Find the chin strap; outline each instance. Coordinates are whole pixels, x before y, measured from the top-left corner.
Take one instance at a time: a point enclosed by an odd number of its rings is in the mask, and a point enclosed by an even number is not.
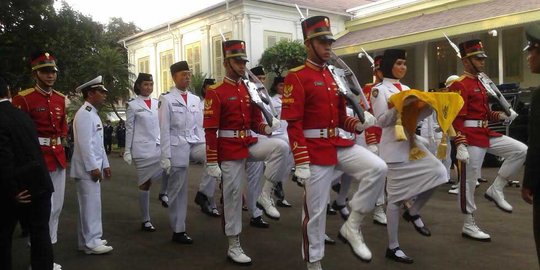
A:
[[[234,73],[240,78],[243,78],[244,76],[244,75],[239,73],[238,71],[234,69],[230,62],[230,58],[228,58],[227,61],[228,66],[229,66]]]
[[[315,55],[319,60],[322,63],[326,62],[320,57],[320,56],[317,52],[315,48],[314,49],[313,39],[310,39],[310,44],[313,51]]]

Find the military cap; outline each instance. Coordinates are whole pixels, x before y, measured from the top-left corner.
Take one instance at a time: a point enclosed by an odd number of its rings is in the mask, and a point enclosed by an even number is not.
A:
[[[204,79],[203,83],[203,87],[208,86],[206,85],[211,85],[215,84],[215,79],[211,78],[208,78]]]
[[[249,70],[256,76],[262,76],[266,75],[262,67],[263,66],[258,66],[256,67],[255,67]]]
[[[470,57],[473,56],[481,58],[487,58],[483,45],[481,41],[477,39],[466,41],[458,45],[461,57],[462,58]]]
[[[32,72],[33,71],[38,70],[43,70],[56,71],[57,73],[58,69],[56,63],[56,59],[53,55],[48,52],[42,51],[37,51],[32,54],[30,59]]]
[[[540,48],[540,23],[532,23],[534,24],[527,25],[525,28],[525,33],[528,43],[524,50],[531,50],[534,48]]]
[[[402,59],[406,60],[406,51],[401,49],[388,49],[384,51],[380,64],[380,68],[379,68],[382,72],[384,77],[390,78],[394,78],[392,71],[393,67],[397,59]]]
[[[336,41],[331,31],[330,22],[329,18],[325,16],[313,16],[302,21],[302,29],[303,33],[304,41],[315,38],[327,40]]]
[[[280,83],[284,83],[284,77],[280,76],[276,76],[274,79],[273,84],[276,85]]]
[[[249,61],[247,57],[245,46],[245,42],[241,40],[227,40],[222,43],[222,47],[223,51],[224,59],[233,58],[234,58],[248,62],[250,62]]]
[[[92,89],[97,88],[100,90],[107,92],[109,92],[108,91],[103,84],[102,76],[100,75],[95,78],[79,86],[74,90],[83,92],[88,91]]]
[[[185,61],[180,61],[170,66],[170,70],[172,76],[173,75],[178,72],[186,71],[190,71],[188,63]]]
[[[375,56],[373,65],[373,69],[376,70],[380,69],[381,62],[383,57],[382,55],[377,55],[379,56]]]
[[[135,82],[134,83],[134,88],[133,86],[134,91],[136,94],[140,94],[140,91],[138,86],[141,82],[146,81],[153,81],[153,77],[151,74],[145,73],[139,73],[137,78]]]

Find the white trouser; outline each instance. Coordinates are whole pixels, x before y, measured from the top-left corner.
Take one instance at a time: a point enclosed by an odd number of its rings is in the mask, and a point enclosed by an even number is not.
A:
[[[169,198],[169,217],[172,230],[176,233],[185,232],[186,228],[185,223],[187,213],[188,191],[188,167],[172,167],[169,176],[167,193]],[[196,161],[203,162],[206,160],[205,151],[205,144],[190,144],[190,149],[189,158]],[[203,171],[203,177],[208,176],[205,169]]]
[[[220,165],[222,172],[223,191],[224,213],[225,227],[224,231],[227,236],[232,236],[240,234],[242,227],[242,222],[241,218],[242,210],[242,191],[241,187],[243,182],[247,179],[246,166],[246,161],[264,161],[266,166],[263,174],[265,179],[275,183],[279,182],[283,178],[283,174],[289,173],[284,169],[287,165],[286,160],[283,158],[289,150],[289,146],[283,141],[279,139],[267,138],[261,139],[259,138],[258,142],[248,148],[249,154],[249,158],[245,159],[229,161],[222,161]]]
[[[201,180],[199,187],[199,191],[208,197],[209,199],[213,199],[215,193],[216,183],[216,178],[208,175],[207,171],[203,169]],[[203,164],[203,168],[205,168],[206,160],[206,153],[205,144],[199,144],[192,147],[191,151],[190,160],[194,160]]]
[[[100,182],[95,182],[89,179],[75,179],[76,186],[79,205],[78,236],[78,247],[82,248],[86,247],[92,249],[103,244],[101,239],[103,232],[102,228],[101,205],[101,193]]]
[[[65,188],[66,174],[66,170],[58,166],[56,170],[49,173],[54,187],[54,191],[51,197],[51,212],[49,222],[49,226],[51,241],[54,245],[57,241],[57,234],[60,214],[63,207],[64,199]]]
[[[521,168],[525,160],[528,146],[514,139],[507,136],[502,136],[500,137],[491,137],[489,141],[490,145],[489,148],[484,148],[473,146],[468,146],[467,148],[469,155],[469,162],[466,167],[466,186],[461,185],[461,187],[465,187],[465,199],[458,195],[458,199],[462,212],[473,213],[477,208],[474,199],[474,193],[477,179],[481,174],[482,165],[486,152],[505,159],[501,167],[498,172],[498,175],[504,179],[508,180]],[[459,192],[463,192],[461,188]]]
[[[264,171],[264,162],[260,161],[255,162],[247,162],[246,166],[247,180],[247,188],[248,186],[247,195],[247,205],[250,216],[254,218],[262,215],[263,211],[256,206],[257,200],[262,192],[262,188],[264,183],[263,175]]]
[[[363,147],[354,144],[353,146],[344,148],[337,148],[338,164],[329,166],[310,165],[311,176],[305,183],[305,197],[304,208],[302,214],[302,224],[303,240],[302,253],[304,260],[311,262],[320,261],[324,256],[324,246],[326,219],[326,206],[328,201],[329,191],[332,181],[335,177],[335,170],[339,170],[349,175],[354,179],[359,182],[358,189],[349,203],[351,210],[365,215],[373,209],[384,185],[384,180],[387,170],[387,166],[383,160]]]

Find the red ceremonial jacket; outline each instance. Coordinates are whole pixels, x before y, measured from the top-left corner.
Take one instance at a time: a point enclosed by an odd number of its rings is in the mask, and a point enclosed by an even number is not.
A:
[[[29,114],[35,125],[38,137],[48,138],[51,139],[50,145],[41,145],[41,149],[47,166],[49,171],[55,171],[59,164],[62,168],[66,168],[66,160],[64,148],[61,142],[56,140],[58,138],[65,138],[68,132],[68,128],[66,116],[65,100],[65,96],[55,90],[47,93],[35,88],[31,88],[20,92],[12,100],[13,105]]]
[[[365,133],[365,140],[367,145],[375,144],[379,144],[381,139],[382,132],[382,128],[378,126],[371,126],[364,131]],[[373,113],[370,97],[371,97],[371,92],[373,86],[375,86],[371,83],[364,85],[363,92],[370,106],[370,111],[368,112]]]
[[[290,70],[285,79],[285,86],[282,98],[282,119],[288,121],[288,134],[291,148],[297,165],[307,163],[319,165],[337,165],[337,147],[351,147],[356,142],[335,136],[327,138],[305,138],[303,131],[307,129],[328,129],[341,128],[346,131],[357,133],[355,127],[359,120],[346,114],[346,100],[338,94],[338,88],[331,74],[326,66],[320,67],[306,60],[305,65]]]
[[[268,125],[262,122],[262,115],[260,109],[251,103],[250,97],[244,84],[240,81],[236,82],[226,77],[221,84],[211,85],[205,96],[204,107],[204,117],[203,126],[205,130],[207,161],[209,163],[224,161],[237,160],[247,158],[249,154],[248,147],[257,142],[257,138],[250,136],[251,132],[241,132],[247,130],[252,130],[257,133],[266,135],[264,129]],[[234,130],[239,132],[243,135],[235,138],[219,137],[217,136],[219,130]]]
[[[458,92],[462,97],[464,101],[464,105],[453,123],[453,125],[457,133],[455,140],[456,144],[465,144],[485,148],[489,147],[489,137],[500,137],[502,135],[489,129],[486,124],[484,127],[465,127],[463,123],[467,120],[481,120],[486,122],[489,121],[500,121],[499,117],[500,112],[490,111],[487,91],[477,77],[467,73],[466,73],[448,87],[449,91]]]

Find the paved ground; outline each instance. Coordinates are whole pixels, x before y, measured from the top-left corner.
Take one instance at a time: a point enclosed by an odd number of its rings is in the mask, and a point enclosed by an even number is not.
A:
[[[198,165],[191,166],[187,229],[195,244],[187,247],[170,242],[171,233],[166,209],[162,208],[157,199],[158,185],[153,186],[151,193],[151,209],[152,221],[158,230],[153,233],[141,232],[135,176],[135,169],[125,164],[116,153],[110,155],[114,179],[102,184],[104,237],[115,250],[109,255],[91,256],[77,251],[76,220],[78,214],[75,187],[72,180],[67,180],[65,202],[60,224],[59,242],[55,247],[56,261],[63,265],[63,269],[98,269],[102,270],[115,269],[181,269],[185,270],[212,269],[239,269],[226,261],[227,240],[222,233],[220,218],[211,218],[203,214],[193,201],[202,167]],[[482,196],[488,185],[483,183],[477,192],[477,203],[479,210],[476,215],[477,223],[492,236],[492,243],[484,243],[463,239],[460,234],[463,219],[458,209],[455,195],[447,194],[448,185],[441,186],[423,211],[423,219],[434,235],[428,238],[418,234],[410,223],[400,222],[400,245],[416,262],[411,265],[403,265],[384,258],[387,239],[385,227],[374,225],[369,218],[363,228],[364,235],[374,255],[372,263],[364,263],[354,257],[348,246],[340,242],[334,246],[327,246],[323,269],[538,269],[532,231],[532,209],[521,200],[518,188],[506,188],[507,199],[514,207],[514,213],[508,214],[499,210]],[[244,230],[241,237],[243,248],[253,260],[252,269],[306,269],[300,254],[300,223],[302,190],[293,183],[285,183],[287,198],[294,208],[281,209],[281,221],[266,220],[272,224],[269,229],[250,228],[248,214],[244,212]],[[28,269],[28,250],[23,239],[17,238],[14,242],[14,269]],[[328,216],[327,233],[335,239],[342,222],[338,216]],[[491,181],[496,173],[495,169],[485,168],[482,175]]]

